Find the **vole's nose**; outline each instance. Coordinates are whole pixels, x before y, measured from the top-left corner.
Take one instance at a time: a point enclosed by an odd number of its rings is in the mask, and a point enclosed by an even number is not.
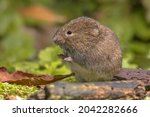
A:
[[[53,41],[58,44],[62,44],[66,42],[65,41],[62,36],[56,35],[53,37]]]
[[[54,42],[57,42],[58,38],[58,36],[54,36],[53,39]]]

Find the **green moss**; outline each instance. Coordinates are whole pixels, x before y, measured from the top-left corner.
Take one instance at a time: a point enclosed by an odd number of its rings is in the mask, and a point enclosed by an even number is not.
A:
[[[27,96],[37,91],[38,89],[35,87],[31,87],[19,85],[6,83],[0,83],[0,100],[7,99],[10,97],[14,97],[18,96],[24,99],[28,97]]]

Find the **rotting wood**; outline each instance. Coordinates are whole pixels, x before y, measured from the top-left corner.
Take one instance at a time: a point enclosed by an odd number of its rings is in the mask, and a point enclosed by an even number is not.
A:
[[[102,99],[142,99],[144,98],[146,93],[144,84],[143,83],[143,82],[135,80],[131,80],[133,81],[119,81],[101,82],[82,83],[73,83],[61,82],[57,82],[53,84],[48,85],[43,89],[39,90],[38,92],[33,94],[28,97],[28,99],[33,100],[42,100],[61,99],[85,99],[95,100]]]
[[[150,70],[136,69],[122,68],[118,74],[116,76],[115,74],[114,80],[136,80],[134,79],[142,81],[145,85],[146,86],[150,86]]]

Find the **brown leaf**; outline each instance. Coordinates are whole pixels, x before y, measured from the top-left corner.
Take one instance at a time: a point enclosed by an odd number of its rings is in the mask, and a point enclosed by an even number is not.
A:
[[[50,75],[39,75],[27,73],[21,71],[17,71],[11,74],[9,74],[6,68],[2,67],[0,67],[0,82],[4,82],[13,83],[17,84],[22,85],[32,86],[43,85],[55,82],[59,80],[61,80],[65,78],[73,75],[73,73],[66,75],[48,76]]]
[[[35,19],[36,20],[45,21],[49,23],[62,22],[63,22],[67,19],[63,16],[61,15],[59,15],[50,9],[47,9],[46,7],[39,5],[31,5],[33,6],[26,7],[19,9],[19,11],[23,16]]]
[[[10,75],[7,71],[6,68],[2,67],[0,67],[0,82],[4,82],[8,80],[6,79],[8,79]]]

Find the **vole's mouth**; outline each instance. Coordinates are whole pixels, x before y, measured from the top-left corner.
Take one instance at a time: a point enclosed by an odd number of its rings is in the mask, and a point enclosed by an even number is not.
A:
[[[63,37],[57,35],[53,37],[53,41],[57,44],[60,45],[65,43],[65,39],[64,41]]]
[[[58,44],[59,45],[64,44],[65,43],[65,39],[60,35],[60,30],[62,29],[58,29],[55,33],[52,39],[53,39],[54,43]]]

